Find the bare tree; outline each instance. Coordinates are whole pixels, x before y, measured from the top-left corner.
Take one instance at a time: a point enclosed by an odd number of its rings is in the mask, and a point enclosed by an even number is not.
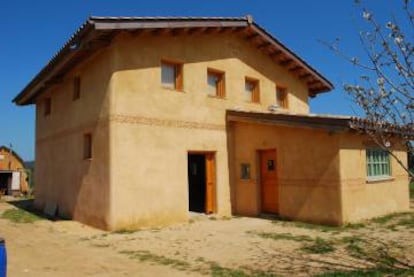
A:
[[[366,122],[359,121],[359,127],[364,129],[380,147],[394,157],[405,170],[413,177],[413,173],[392,152],[395,140],[407,147],[407,151],[413,154],[413,146],[411,141],[414,137],[414,42],[414,17],[413,6],[410,0],[402,0],[399,16],[391,16],[387,22],[379,22],[371,11],[362,5],[362,1],[354,1],[361,10],[365,30],[359,32],[359,37],[364,53],[363,59],[348,56],[338,47],[339,41],[328,45],[331,49],[362,70],[363,74],[358,82],[354,84],[345,84],[344,89],[355,103],[362,108],[365,115]],[[396,3],[390,1],[390,5]]]

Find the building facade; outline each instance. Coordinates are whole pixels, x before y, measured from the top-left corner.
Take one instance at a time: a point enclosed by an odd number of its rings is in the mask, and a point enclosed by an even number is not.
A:
[[[27,193],[29,190],[29,185],[30,172],[25,169],[24,163],[18,154],[9,148],[5,146],[0,146],[0,195],[19,195],[22,193]]]
[[[14,100],[19,105],[36,104],[36,206],[41,209],[53,206],[56,213],[106,230],[164,225],[188,220],[190,211],[217,214],[223,216],[234,214],[254,216],[264,213],[277,213],[282,217],[329,224],[341,224],[387,213],[408,210],[408,176],[391,161],[370,181],[367,175],[366,151],[370,138],[351,129],[352,118],[319,117],[320,123],[307,124],[307,119],[316,117],[309,114],[309,98],[332,89],[331,83],[248,17],[242,18],[178,18],[92,17],[84,24],[46,66]],[[406,155],[403,147],[396,147],[396,155]]]

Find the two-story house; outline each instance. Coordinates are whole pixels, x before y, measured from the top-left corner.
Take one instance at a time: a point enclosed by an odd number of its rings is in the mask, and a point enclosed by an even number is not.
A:
[[[285,218],[330,224],[341,224],[387,213],[407,210],[409,206],[407,174],[383,151],[374,146],[357,120],[347,117],[309,115],[309,98],[332,89],[332,83],[247,16],[240,18],[194,18],[90,17],[71,38],[14,100],[17,105],[36,104],[36,190],[35,203],[38,208],[105,229],[116,229],[163,225],[188,220],[190,212],[215,213],[222,217],[234,214],[254,216],[264,213],[273,213]],[[402,157],[406,154],[404,147],[395,146],[395,155]]]

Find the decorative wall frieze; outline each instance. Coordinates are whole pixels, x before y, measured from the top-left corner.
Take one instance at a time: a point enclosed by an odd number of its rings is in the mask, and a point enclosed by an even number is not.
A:
[[[110,115],[109,120],[111,122],[123,124],[133,124],[153,126],[166,127],[174,128],[195,129],[201,129],[210,130],[225,131],[225,125],[208,123],[191,121],[186,121],[170,119],[153,118],[151,117],[135,116],[119,114]]]

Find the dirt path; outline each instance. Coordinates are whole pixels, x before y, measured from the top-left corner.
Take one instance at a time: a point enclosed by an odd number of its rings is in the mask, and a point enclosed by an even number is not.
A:
[[[364,248],[372,246],[374,251],[379,244],[391,245],[389,254],[409,262],[414,262],[414,217],[414,213],[387,218],[364,225],[357,225],[341,229],[255,218],[216,219],[216,217],[194,216],[188,224],[175,225],[167,228],[136,231],[132,233],[124,232],[113,233],[101,231],[72,221],[58,221],[40,220],[33,223],[15,223],[7,219],[0,219],[0,235],[6,239],[9,260],[8,265],[9,276],[204,276],[246,276],[266,273],[266,276],[309,276],[332,270],[358,270],[362,268],[376,266],[375,261],[357,258],[349,252],[353,246],[355,251],[362,239],[368,243]],[[0,214],[15,207],[8,203],[0,202]],[[328,252],[318,253],[327,248]],[[316,245],[316,249],[309,248]]]

